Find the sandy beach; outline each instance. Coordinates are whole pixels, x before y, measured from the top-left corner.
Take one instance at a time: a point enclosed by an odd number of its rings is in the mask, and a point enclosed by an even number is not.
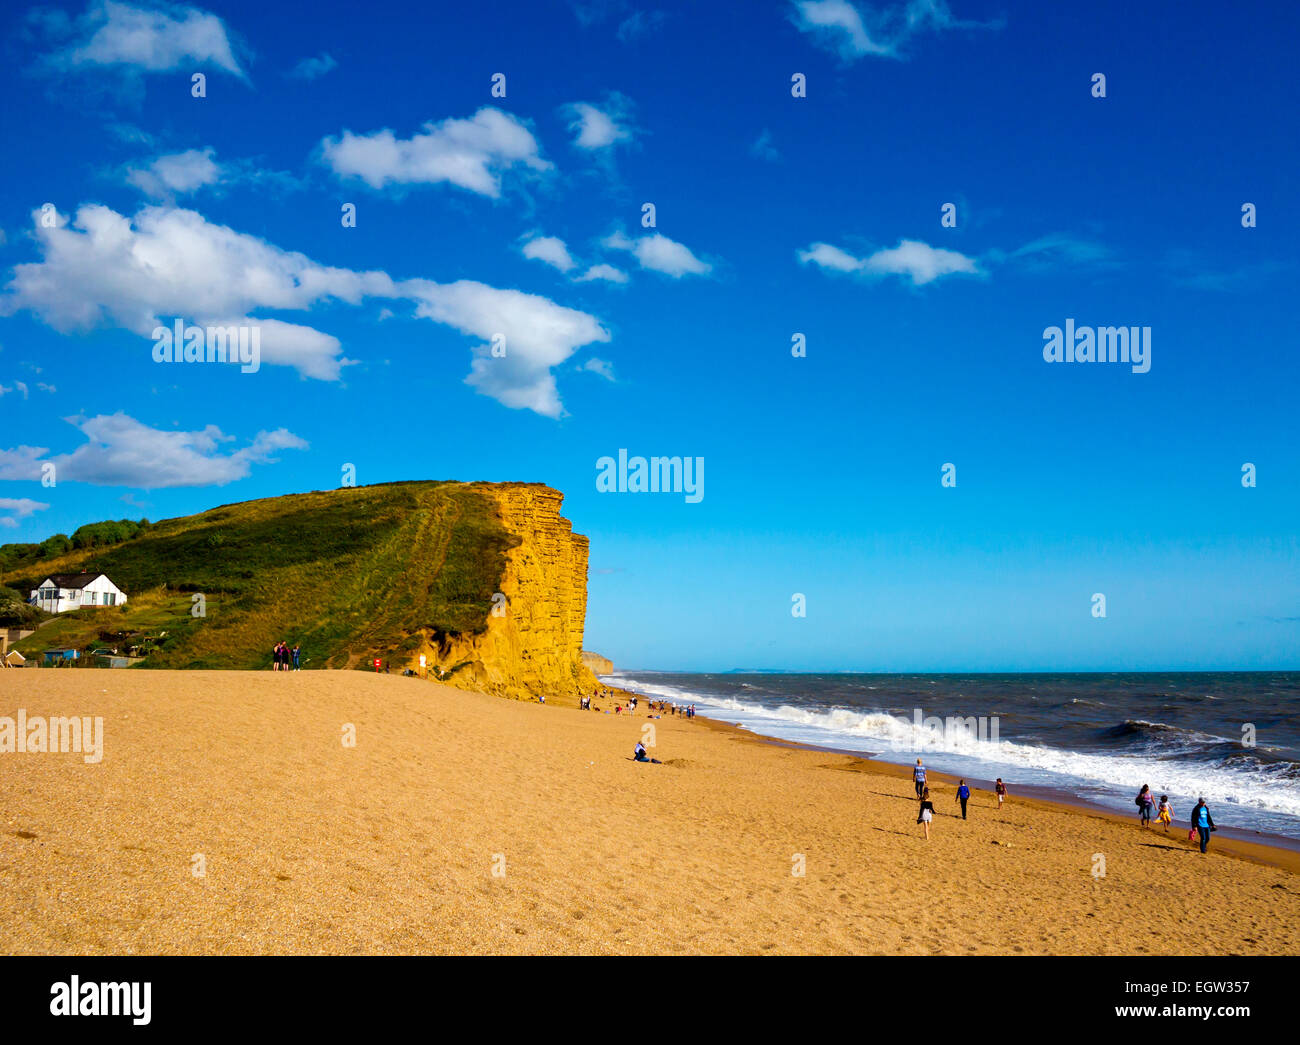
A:
[[[966,823],[958,815],[952,785],[936,778],[930,842],[923,839],[906,770],[837,754],[775,745],[706,721],[607,715],[483,696],[423,681],[353,672],[22,671],[0,673],[0,716],[103,716],[104,759],[88,765],[81,754],[0,753],[0,912],[7,954],[725,954],[1300,954],[1300,873],[1294,853],[1214,841],[1207,857],[1187,843],[1185,827],[1168,835],[1101,814],[1014,796],[1000,813],[991,793],[976,791]],[[634,764],[630,751],[647,722],[655,727],[654,765]],[[1105,877],[1092,875],[1098,855],[1105,858]]]

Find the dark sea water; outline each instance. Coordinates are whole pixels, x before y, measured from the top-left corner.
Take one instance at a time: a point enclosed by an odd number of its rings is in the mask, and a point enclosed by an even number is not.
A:
[[[796,674],[702,674],[623,672],[604,677],[609,683],[653,697],[694,704],[701,715],[741,725],[766,736],[865,754],[905,764],[921,756],[932,769],[984,780],[1003,777],[1013,793],[1018,785],[1053,788],[1134,815],[1133,798],[1143,783],[1170,797],[1176,817],[1183,825],[1198,795],[1207,798],[1217,824],[1300,839],[1300,673],[1204,673],[945,675]]]

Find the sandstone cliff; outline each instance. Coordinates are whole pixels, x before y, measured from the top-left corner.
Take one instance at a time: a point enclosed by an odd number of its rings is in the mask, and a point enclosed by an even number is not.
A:
[[[613,673],[614,669],[613,663],[609,659],[591,651],[581,651],[581,662],[592,672],[597,675],[608,675]]]
[[[488,615],[485,632],[476,636],[426,633],[423,644],[411,654],[407,667],[418,668],[419,654],[425,655],[431,679],[441,672],[445,681],[458,687],[523,699],[545,695],[547,699],[571,700],[592,691],[598,684],[590,669],[583,664],[582,647],[587,595],[588,539],[573,532],[571,522],[560,515],[563,494],[541,484],[502,484],[473,484],[494,501],[502,526],[520,542],[506,553],[506,564],[493,610]]]

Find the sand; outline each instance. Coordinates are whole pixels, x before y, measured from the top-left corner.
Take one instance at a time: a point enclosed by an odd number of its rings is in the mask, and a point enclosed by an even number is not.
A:
[[[1300,954],[1300,879],[1291,854],[1275,854],[1279,866],[1231,856],[1215,841],[1207,857],[1187,845],[1185,829],[1165,837],[1130,822],[1014,797],[1000,813],[991,793],[975,792],[968,822],[960,821],[951,784],[935,783],[936,819],[925,842],[905,770],[829,753],[778,746],[697,720],[655,720],[658,765],[635,764],[629,754],[648,718],[619,716],[498,699],[410,679],[353,672],[251,673],[25,669],[0,673],[0,715],[100,715],[106,732],[103,762],[88,766],[78,754],[0,754],[0,951],[13,954],[410,954],[415,953]],[[356,728],[355,748],[341,743],[348,723]],[[1092,876],[1097,853],[1105,858],[1105,878]]]

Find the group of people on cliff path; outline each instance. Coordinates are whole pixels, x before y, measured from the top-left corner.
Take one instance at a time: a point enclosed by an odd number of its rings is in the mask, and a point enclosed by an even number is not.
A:
[[[934,816],[934,808],[927,781],[928,773],[922,759],[918,758],[912,772],[917,799],[920,804],[916,823],[923,827],[925,838],[929,840],[929,826]],[[963,778],[955,792],[955,800],[960,804],[962,820],[968,819],[968,804],[972,791]],[[1000,776],[995,783],[994,789],[997,799],[997,808],[1001,809],[1008,794],[1007,787]]]
[[[1150,827],[1153,819],[1162,823],[1167,834],[1174,819],[1174,814],[1167,795],[1162,794],[1157,805],[1154,795],[1149,786],[1144,784],[1135,799],[1141,826],[1145,829]],[[1189,819],[1188,842],[1192,840],[1199,835],[1200,852],[1205,853],[1208,848],[1210,834],[1217,830],[1205,799],[1201,795],[1193,809]]]
[[[272,670],[279,671],[301,670],[301,647],[297,644],[290,648],[287,642],[281,641],[276,644],[273,649],[273,659]]]

